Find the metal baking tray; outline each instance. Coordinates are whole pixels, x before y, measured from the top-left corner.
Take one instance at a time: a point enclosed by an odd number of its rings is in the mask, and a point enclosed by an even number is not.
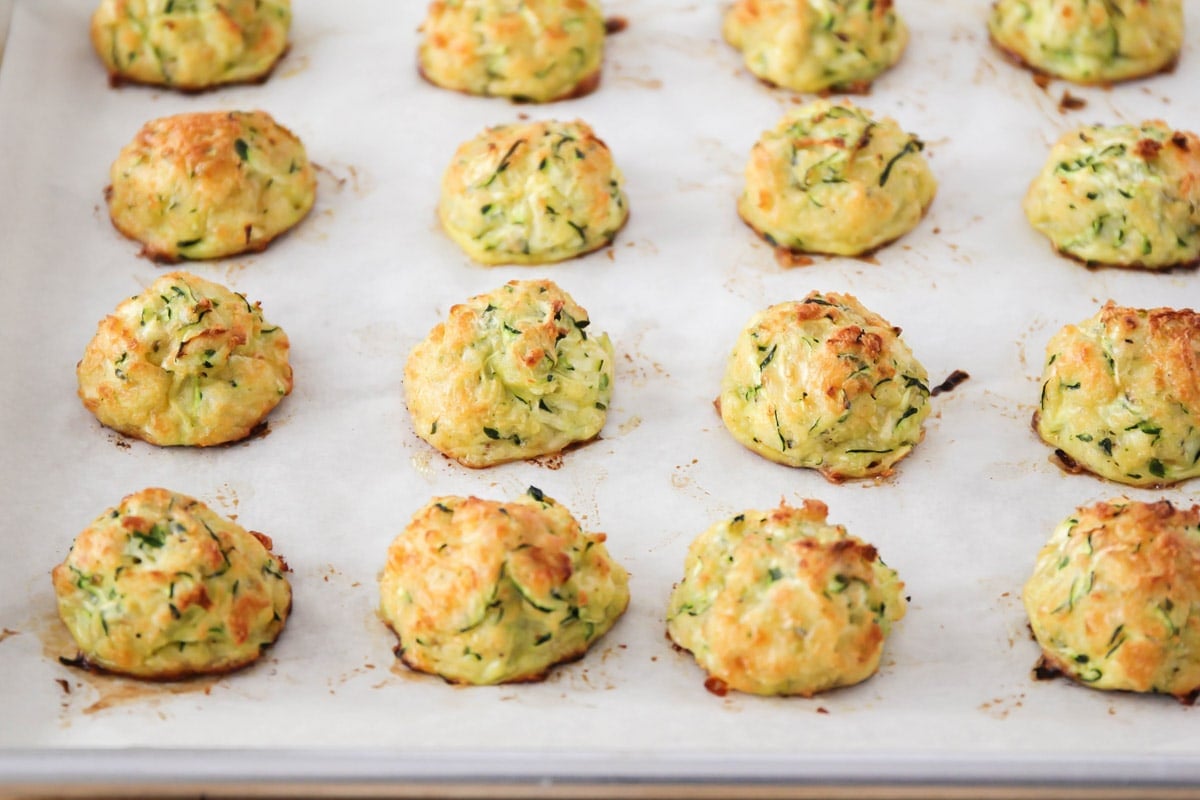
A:
[[[858,101],[923,137],[941,189],[919,228],[869,259],[823,258],[789,269],[737,219],[734,205],[749,147],[797,98],[754,81],[719,35],[721,6],[692,0],[608,0],[605,11],[629,22],[609,43],[600,91],[579,100],[539,107],[441,92],[418,79],[414,59],[424,2],[296,3],[291,50],[268,83],[185,96],[141,87],[111,89],[86,37],[91,0],[16,2],[0,77],[0,375],[4,552],[0,576],[0,785],[34,787],[224,781],[357,782],[769,782],[1194,785],[1200,782],[1200,739],[1191,710],[1168,698],[1106,694],[1029,677],[1036,655],[1017,596],[1041,544],[1073,507],[1122,493],[1122,488],[1060,473],[1029,428],[1045,341],[1060,325],[1089,317],[1106,298],[1141,307],[1200,303],[1200,274],[1091,271],[1058,256],[1025,223],[1019,201],[1055,137],[1074,124],[1162,117],[1182,127],[1200,126],[1200,54],[1194,25],[1176,73],[1105,90],[1069,88],[1087,107],[1059,110],[1066,84],[1038,85],[987,45],[985,1],[904,0],[913,39],[903,60]],[[110,162],[145,120],[185,110],[263,108],[295,131],[322,168],[317,208],[303,224],[260,254],[186,267],[255,298],[291,338],[297,389],[270,418],[269,436],[209,451],[158,449],[102,430],[76,399],[73,368],[100,318],[163,271],[111,228],[102,198]],[[630,611],[587,657],[536,685],[459,689],[397,666],[391,635],[374,615],[385,548],[414,510],[436,493],[510,498],[532,484],[567,504],[589,529],[607,532],[611,553],[632,572]],[[73,651],[55,615],[49,572],[87,521],[128,493],[154,484],[191,494],[273,538],[294,569],[295,613],[279,643],[258,666],[220,679],[156,686],[82,673],[57,661]],[[664,606],[690,540],[722,516],[808,497],[825,500],[832,519],[873,543],[906,583],[911,607],[889,641],[881,673],[862,685],[804,700],[708,694],[698,667],[664,640]],[[815,289],[851,292],[899,327],[936,382],[958,368],[972,377],[935,401],[924,441],[887,481],[837,485],[757,458],[726,435],[712,405],[733,338],[756,310]],[[558,458],[470,471],[435,454],[411,433],[400,382],[406,353],[456,302],[519,277],[551,277],[571,292],[615,343],[619,365],[613,406],[601,439]],[[494,123],[551,116],[589,120],[625,170],[633,217],[612,248],[558,266],[485,268],[469,262],[439,229],[434,212],[440,175],[457,144]],[[1159,492],[1127,491],[1136,498],[1195,502],[1198,483]]]

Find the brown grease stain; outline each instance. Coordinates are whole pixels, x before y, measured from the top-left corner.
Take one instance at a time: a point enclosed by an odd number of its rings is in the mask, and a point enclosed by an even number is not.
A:
[[[351,164],[336,164],[329,167],[310,161],[315,171],[328,177],[333,183],[334,191],[341,192],[349,184],[352,192],[357,196],[362,196],[367,193],[369,187],[363,185],[364,181],[360,180],[360,175],[357,167]]]
[[[614,16],[605,19],[605,31],[607,35],[615,35],[625,31],[629,26],[629,22],[625,17],[619,16]]]
[[[719,697],[725,697],[728,693],[728,687],[725,682],[718,678],[711,676],[705,680],[704,685],[705,689],[711,693]]]
[[[1023,707],[1023,703],[1025,696],[1024,692],[1008,698],[996,697],[979,705],[979,710],[989,713],[993,717],[997,719],[1005,719],[1015,710]]]
[[[20,631],[15,630],[4,627],[0,632],[0,643],[7,639],[13,636],[20,635]]]
[[[213,686],[221,682],[222,676],[197,677],[173,682],[153,682],[101,672],[94,669],[72,668],[69,673],[77,688],[86,687],[92,691],[85,693],[71,693],[68,679],[56,678],[55,682],[61,686],[68,684],[64,691],[67,696],[62,704],[63,722],[74,712],[74,702],[89,703],[77,712],[88,716],[116,707],[143,702],[156,710],[163,701],[176,696],[190,694],[210,694]],[[46,658],[61,663],[79,658],[76,644],[54,610],[43,619],[34,621],[40,629],[37,634],[43,646],[43,654]]]
[[[1087,106],[1087,101],[1083,98],[1072,95],[1069,91],[1064,90],[1058,104],[1058,111],[1063,114],[1068,112],[1082,109]]]
[[[233,283],[239,274],[245,270],[249,266],[249,262],[243,261],[231,261],[225,265],[225,279],[227,283]]]
[[[215,501],[223,507],[226,511],[226,516],[231,520],[235,521],[239,518],[237,511],[240,505],[240,501],[236,491],[227,482],[215,494]]]
[[[644,77],[632,75],[617,75],[613,82],[649,90],[660,90],[663,86],[663,80],[656,78]]]
[[[279,79],[288,79],[300,74],[307,70],[310,65],[310,60],[307,54],[302,54],[294,58],[287,58],[287,62],[284,69],[279,72]]]
[[[956,369],[942,382],[933,388],[929,394],[933,397],[952,391],[957,387],[970,378],[969,374],[963,370]]]
[[[551,470],[558,470],[562,468],[563,464],[563,456],[561,451],[550,455],[536,457],[528,460],[533,464]]]
[[[149,701],[149,706],[157,708],[163,700],[174,696],[190,694],[211,694],[212,689],[221,679],[213,677],[192,678],[182,681],[170,683],[150,683],[127,678],[88,672],[83,681],[100,694],[99,698],[81,710],[84,715],[90,715],[116,707],[143,701]]]
[[[657,376],[670,379],[670,374],[661,363],[651,359],[636,349],[632,352],[623,352],[615,365],[615,371],[618,378],[623,381],[627,380],[636,386],[643,386],[650,378],[652,373]],[[639,348],[649,329],[647,328],[640,331],[632,337],[634,348]]]
[[[776,262],[782,267],[786,269],[808,266],[815,263],[813,258],[807,255],[793,251],[789,249],[781,247],[775,247],[774,252]]]

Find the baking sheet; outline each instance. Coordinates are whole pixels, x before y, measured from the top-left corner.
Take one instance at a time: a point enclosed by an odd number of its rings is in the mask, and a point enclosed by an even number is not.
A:
[[[1108,90],[1070,88],[1088,107],[1062,114],[1062,82],[1044,90],[986,46],[986,2],[907,0],[900,6],[914,33],[906,57],[860,102],[922,136],[941,188],[922,226],[869,261],[835,258],[788,270],[737,219],[734,204],[749,147],[795,100],[754,81],[719,37],[720,7],[691,0],[608,0],[605,11],[628,19],[629,29],[611,38],[600,92],[544,108],[450,94],[421,83],[413,65],[423,2],[296,3],[291,51],[268,83],[185,97],[141,87],[111,90],[85,36],[91,1],[17,2],[0,79],[0,349],[4,557],[0,569],[0,780],[231,777],[736,779],[1200,782],[1196,712],[1166,698],[1105,694],[1029,677],[1036,653],[1017,597],[1039,547],[1069,510],[1125,490],[1058,472],[1029,428],[1044,342],[1060,325],[1089,317],[1106,298],[1140,306],[1200,304],[1200,275],[1089,271],[1059,257],[1024,223],[1019,198],[1059,132],[1078,123],[1164,117],[1183,128],[1200,124],[1196,25],[1175,74]],[[76,400],[73,368],[99,319],[162,272],[112,229],[101,199],[109,163],[145,120],[179,111],[259,107],[295,131],[324,170],[314,214],[265,253],[187,267],[255,298],[291,338],[297,388],[272,416],[267,437],[207,451],[157,449],[103,430]],[[460,689],[396,666],[391,635],[373,616],[386,545],[432,494],[512,497],[532,484],[565,503],[632,573],[629,613],[587,656],[538,685]],[[151,687],[72,671],[55,658],[74,653],[55,617],[48,573],[86,522],[127,493],[153,484],[189,493],[271,537],[294,570],[295,611],[282,638],[257,667],[219,680]],[[881,672],[865,684],[808,700],[709,695],[699,669],[663,639],[663,610],[690,539],[723,516],[807,497],[825,500],[832,519],[873,543],[906,583],[912,604],[888,643]],[[712,405],[732,340],[755,310],[818,289],[851,292],[899,327],[935,382],[961,368],[971,380],[935,401],[925,440],[888,481],[831,486],[814,472],[790,470],[754,456],[726,435]],[[556,459],[470,471],[441,458],[411,433],[400,386],[405,354],[458,301],[516,278],[551,277],[572,293],[616,344],[619,368],[613,405],[601,440]],[[612,248],[566,264],[535,268],[474,266],[439,230],[434,212],[440,174],[456,145],[485,126],[521,117],[584,117],[609,144],[626,175],[633,217]],[[1139,499],[1197,500],[1196,484],[1162,492],[1127,491]]]

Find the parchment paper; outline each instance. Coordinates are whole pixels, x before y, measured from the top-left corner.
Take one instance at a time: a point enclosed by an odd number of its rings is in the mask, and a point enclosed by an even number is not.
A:
[[[1038,548],[1073,507],[1117,495],[1195,502],[1200,484],[1151,493],[1061,474],[1029,427],[1045,341],[1059,326],[1089,317],[1106,298],[1137,306],[1200,304],[1200,274],[1091,271],[1060,257],[1025,223],[1019,201],[1057,135],[1073,125],[1161,117],[1183,128],[1200,128],[1196,19],[1177,73],[1106,90],[1069,88],[1087,108],[1061,114],[1062,82],[1043,89],[988,47],[982,0],[903,0],[913,39],[902,62],[858,101],[922,136],[941,188],[920,228],[868,261],[836,258],[786,270],[734,213],[749,147],[795,100],[754,80],[719,36],[719,5],[691,0],[608,0],[606,12],[628,18],[629,30],[610,38],[601,90],[583,99],[539,108],[446,93],[419,80],[414,60],[423,1],[296,2],[291,50],[268,83],[187,97],[145,88],[111,89],[86,37],[90,1],[17,2],[0,79],[0,411],[3,542],[0,576],[0,778],[179,772],[212,775],[261,770],[316,777],[337,774],[839,777],[1200,781],[1196,712],[1166,698],[1101,693],[1029,677],[1036,655],[1018,598]],[[145,120],[185,110],[263,108],[297,133],[324,171],[313,215],[264,253],[186,267],[255,298],[291,338],[297,388],[271,417],[268,437],[214,450],[160,449],[103,430],[76,399],[74,366],[102,316],[162,273],[111,227],[102,198],[110,162]],[[632,573],[630,611],[588,657],[535,686],[459,689],[396,666],[391,635],[373,615],[386,546],[430,495],[456,493],[509,499],[533,484],[568,505]],[[159,687],[87,675],[56,662],[74,652],[55,616],[49,573],[88,521],[126,494],[154,484],[191,494],[271,537],[292,566],[296,609],[279,643],[257,667],[215,681]],[[889,641],[881,673],[864,684],[807,700],[710,695],[693,660],[664,639],[664,606],[690,540],[723,516],[810,496],[826,501],[832,519],[873,544],[907,584],[910,610]],[[711,406],[735,335],[757,309],[817,289],[851,292],[899,327],[935,382],[962,368],[971,380],[935,400],[925,439],[891,480],[833,486],[815,473],[771,464],[733,442]],[[442,458],[412,434],[400,384],[405,356],[454,303],[521,276],[556,279],[615,341],[619,366],[613,407],[601,440],[553,460],[470,471]],[[486,126],[524,117],[586,118],[608,143],[625,173],[633,217],[612,248],[559,266],[486,268],[471,263],[439,229],[434,212],[440,175],[456,146]]]

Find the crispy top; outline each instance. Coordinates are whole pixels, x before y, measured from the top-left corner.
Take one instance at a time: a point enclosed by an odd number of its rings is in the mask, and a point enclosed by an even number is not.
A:
[[[723,30],[725,39],[742,52],[748,69],[758,77],[771,83],[800,92],[842,91],[865,92],[874,78],[898,61],[908,41],[908,30],[890,0],[840,0],[836,3],[817,0],[736,0],[725,16]]]
[[[114,0],[101,0],[91,20],[92,45],[114,79],[194,91],[226,84],[265,79],[285,51],[291,20],[290,0]]]
[[[1200,688],[1200,506],[1177,508],[1166,500],[1147,504],[1122,497],[1079,509],[1059,525],[1041,552],[1023,594],[1032,627],[1048,665],[1093,688],[1166,693],[1186,698]]]
[[[623,188],[623,176],[605,144],[584,121],[560,122],[549,120],[492,127],[459,147],[443,177],[439,216],[449,235],[475,260],[489,264],[509,263],[532,264],[559,261],[586,253],[610,243],[627,220],[628,207]]]
[[[267,115],[264,111],[181,114],[149,121],[112,163],[109,208],[114,225],[125,235],[143,243],[145,254],[158,260],[205,259],[262,249],[305,216],[315,200],[316,175],[298,138]]]
[[[197,500],[164,489],[150,488],[125,497],[117,507],[106,510],[75,539],[68,557],[52,573],[60,613],[87,662],[107,670],[149,679],[175,679],[197,674],[228,671],[250,663],[280,634],[291,606],[291,593],[282,561],[270,552],[272,541],[219,516]]]
[[[400,637],[402,657],[409,666],[457,682],[484,684],[540,679],[553,664],[578,657],[613,625],[628,604],[627,574],[605,551],[605,534],[584,534],[569,511],[533,487],[525,495],[506,503],[475,498],[437,497],[415,514],[406,529],[392,543],[381,582],[381,615]]]
[[[728,362],[720,396],[720,411],[726,426],[738,441],[766,458],[792,466],[818,468],[830,480],[890,474],[892,467],[923,437],[922,424],[929,411],[928,374],[899,336],[900,331],[848,294],[813,292],[803,300],[777,304],[754,316],[738,338]]]
[[[1076,463],[1097,474],[1120,483],[1142,486],[1165,485],[1200,475],[1200,315],[1189,309],[1138,309],[1118,306],[1110,299],[1095,316],[1079,324],[1065,326],[1048,342],[1036,430],[1048,444],[1065,452]]]
[[[789,111],[772,130],[765,131],[753,148],[745,173],[745,187],[737,206],[743,219],[773,245],[794,251],[859,255],[894,240],[916,226],[933,199],[937,185],[922,154],[924,144],[915,136],[904,132],[890,117],[877,121],[868,112],[845,102],[838,104],[823,100]]]
[[[436,85],[473,94],[502,96],[537,102],[547,102],[587,93],[598,83],[604,50],[605,24],[598,0],[433,0],[422,28],[423,36],[419,51],[421,73]]]
[[[685,561],[684,576],[672,594],[667,613],[669,637],[693,654],[704,669],[731,688],[758,694],[810,694],[863,681],[876,671],[890,625],[905,615],[904,589],[895,572],[883,564],[874,547],[848,534],[844,527],[827,525],[825,504],[807,499],[799,510],[785,504],[769,511],[746,511],[715,525],[692,542]]]
[[[1108,83],[1152,74],[1170,67],[1178,56],[1183,42],[1183,0],[1107,0],[1100,2],[1085,0],[998,0],[993,5],[989,22],[989,31],[994,42],[1002,49],[1034,69],[1083,84]]]
[[[1041,173],[1032,181],[1023,206],[1032,226],[1049,237],[1056,249],[1085,263],[1159,269],[1195,262],[1200,256],[1200,138],[1189,132],[1177,130],[1158,119],[1136,125],[1086,126],[1065,133],[1054,146]]]
[[[604,425],[611,397],[614,372],[612,346],[606,334],[590,331],[588,313],[552,281],[516,281],[452,307],[447,320],[439,324],[410,353],[405,369],[405,393],[416,434],[439,450],[468,466],[477,467],[557,452],[571,443],[593,439]]]
[[[104,425],[155,444],[209,446],[242,439],[291,391],[293,381],[289,358],[289,341],[282,329],[264,321],[260,306],[220,285],[180,271],[162,276],[141,294],[126,300],[101,322],[77,367],[80,399]]]

